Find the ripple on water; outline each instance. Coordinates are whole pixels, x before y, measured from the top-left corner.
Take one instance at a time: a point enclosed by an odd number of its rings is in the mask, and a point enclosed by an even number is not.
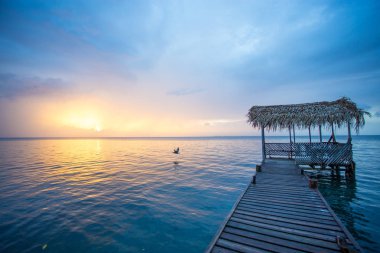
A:
[[[261,140],[254,138],[232,138],[207,139],[145,139],[137,140],[115,139],[87,140],[44,140],[0,141],[0,252],[42,252],[42,246],[46,244],[45,252],[201,252],[205,249],[232,206],[249,181],[255,164],[260,161]],[[378,148],[380,140],[359,139],[354,142],[355,159],[357,163],[357,179],[354,185],[343,180],[337,181],[328,177],[321,180],[321,190],[346,225],[365,248],[374,251],[378,246],[375,238],[379,237],[379,219],[376,215],[379,211],[379,162],[374,154]],[[179,145],[182,154],[176,156],[170,151]]]

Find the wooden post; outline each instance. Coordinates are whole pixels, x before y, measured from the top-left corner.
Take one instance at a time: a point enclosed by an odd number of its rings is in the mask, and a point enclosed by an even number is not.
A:
[[[295,138],[295,128],[293,123],[293,142],[296,143]],[[295,149],[293,149],[293,145],[291,145],[292,158],[293,156],[295,159]]]
[[[322,143],[322,136],[321,125],[319,125],[319,133],[320,139],[320,143]]]
[[[261,172],[261,167],[262,169],[261,165],[256,165],[256,170],[257,172]]]
[[[291,127],[289,124],[289,132],[290,146],[290,158],[292,158],[292,140],[291,131]]]
[[[332,130],[332,140],[335,144],[336,140],[334,130],[334,125],[332,122],[331,126]]]
[[[254,171],[252,177],[252,184],[256,184],[256,171]]]
[[[316,179],[309,178],[309,187],[313,189],[319,188],[318,187],[318,180]]]
[[[347,122],[348,130],[348,143],[351,143],[352,139],[351,134],[350,121]]]
[[[309,143],[311,143],[311,133],[310,126],[308,127],[309,135]]]
[[[264,161],[266,157],[265,142],[265,133],[264,128],[265,128],[262,124],[261,128],[262,140],[262,160]]]

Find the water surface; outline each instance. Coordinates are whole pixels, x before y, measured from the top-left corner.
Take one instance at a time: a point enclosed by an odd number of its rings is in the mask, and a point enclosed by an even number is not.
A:
[[[0,140],[0,252],[203,252],[237,199],[248,183],[255,165],[261,161],[261,140],[257,138],[187,138],[155,139],[58,139]],[[357,174],[355,183],[329,177],[321,179],[321,190],[333,208],[365,249],[375,252],[378,245],[375,239],[380,237],[378,230],[380,219],[375,216],[379,211],[379,157],[380,139],[376,137],[359,137],[354,139],[354,154],[357,165]],[[171,150],[179,145],[181,155],[172,154]],[[267,138],[273,141],[287,141],[287,137]]]

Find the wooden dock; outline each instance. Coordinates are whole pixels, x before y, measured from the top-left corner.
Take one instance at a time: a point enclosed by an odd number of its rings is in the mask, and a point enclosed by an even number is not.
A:
[[[361,248],[337,217],[319,192],[320,191],[309,188],[308,179],[300,173],[300,169],[295,164],[294,160],[280,159],[266,159],[262,166],[262,172],[258,172],[256,178],[256,184],[250,184],[234,206],[230,214],[211,243],[206,252],[284,252],[362,252]]]

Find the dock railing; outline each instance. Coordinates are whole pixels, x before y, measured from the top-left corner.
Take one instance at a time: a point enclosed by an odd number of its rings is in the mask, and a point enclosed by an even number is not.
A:
[[[295,159],[297,164],[313,165],[328,166],[346,166],[351,164],[353,160],[352,155],[352,143],[337,143],[319,142],[317,143],[265,143],[265,151],[266,157],[273,158],[284,158]]]
[[[266,156],[270,158],[274,157],[285,158],[294,158],[294,149],[295,151],[294,143],[265,143],[265,152]]]

